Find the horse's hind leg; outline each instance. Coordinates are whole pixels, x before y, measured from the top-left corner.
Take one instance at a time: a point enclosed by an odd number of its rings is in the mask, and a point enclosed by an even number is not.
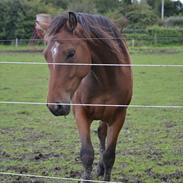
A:
[[[97,176],[103,176],[104,174],[104,170],[103,157],[103,153],[105,150],[105,145],[107,133],[107,125],[106,123],[101,121],[99,126],[98,129],[98,135],[100,146],[100,160],[97,167]]]
[[[116,116],[116,120],[111,124],[108,126],[107,133],[107,144],[106,149],[103,154],[104,173],[104,181],[110,181],[111,173],[113,165],[115,161],[115,157],[116,145],[119,133],[123,125],[125,119],[126,113],[126,109],[124,109],[121,113]]]
[[[90,135],[90,131],[91,121],[89,121],[84,112],[79,106],[75,112],[75,116],[79,132],[80,136],[81,145],[80,154],[80,158],[82,162],[84,168],[84,172],[82,176],[82,178],[87,180],[91,180],[92,164],[93,164],[94,156],[94,152],[91,141]]]

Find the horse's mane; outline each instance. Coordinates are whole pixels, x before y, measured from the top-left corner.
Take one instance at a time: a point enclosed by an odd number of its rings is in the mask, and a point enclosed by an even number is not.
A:
[[[97,15],[93,15],[85,13],[76,13],[77,19],[77,20],[85,32],[80,35],[80,38],[88,38],[89,42],[95,44],[93,45],[101,44],[109,49],[109,51],[114,53],[118,55],[125,50],[126,53],[126,43],[121,39],[121,35],[120,32],[114,23],[113,24],[110,20],[103,16]],[[54,18],[47,32],[47,36],[53,35],[59,32],[62,27],[64,26],[68,19],[68,14],[64,14],[58,16]]]

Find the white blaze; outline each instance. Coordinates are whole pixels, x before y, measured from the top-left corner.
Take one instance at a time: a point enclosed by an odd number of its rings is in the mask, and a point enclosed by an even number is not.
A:
[[[57,42],[56,41],[51,49],[52,56],[53,62],[54,64],[56,62],[55,59],[58,52],[59,43]],[[53,67],[55,70],[55,66],[53,63]]]

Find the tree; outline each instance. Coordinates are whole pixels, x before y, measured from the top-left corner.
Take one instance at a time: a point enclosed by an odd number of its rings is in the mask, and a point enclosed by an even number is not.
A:
[[[128,27],[133,28],[139,28],[141,29],[146,28],[146,27],[157,23],[158,19],[158,18],[155,13],[154,13],[149,5],[145,4],[134,4],[129,6],[124,10],[123,8],[123,12],[126,17],[128,20]]]
[[[41,0],[41,2],[47,5],[51,5],[58,8],[59,9],[67,9],[68,5],[70,1],[68,0]]]
[[[165,16],[167,17],[177,15],[182,12],[183,12],[183,7],[181,2],[177,1],[174,2],[169,0],[166,0],[165,3]]]
[[[4,39],[27,38],[27,39],[31,38],[33,32],[35,21],[36,14],[41,13],[49,13],[53,14],[57,12],[57,11],[54,7],[50,6],[49,7],[44,4],[43,4],[38,0],[13,0],[15,1],[9,0],[1,0],[0,3],[0,39]]]
[[[6,39],[6,24],[7,20],[8,12],[6,11],[8,8],[7,4],[4,2],[4,0],[3,0],[1,1],[0,2],[0,38],[2,39]]]
[[[180,14],[183,12],[183,4],[181,2],[177,1],[165,0],[165,4],[164,6],[165,12],[165,16],[167,17]],[[161,14],[161,0],[146,0],[148,4],[152,7],[156,14],[160,16]]]
[[[103,14],[109,11],[111,11],[118,8],[120,4],[119,0],[94,0],[93,4],[94,3],[96,3],[96,7],[98,11],[98,12]]]
[[[93,1],[87,0],[74,0],[70,2],[68,6],[68,8],[70,11],[83,12],[91,13],[95,13],[97,12],[96,8],[95,3],[91,2]]]
[[[129,5],[135,2],[137,2],[137,0],[122,0],[124,4],[125,4]]]

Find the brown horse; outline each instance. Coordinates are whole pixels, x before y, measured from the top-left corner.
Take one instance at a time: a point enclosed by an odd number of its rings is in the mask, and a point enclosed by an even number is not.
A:
[[[131,64],[130,59],[126,44],[124,40],[120,39],[121,35],[114,24],[109,20],[103,16],[99,16],[82,13],[68,12],[70,13],[55,17],[52,21],[48,22],[44,29],[44,39],[47,43],[47,47],[43,53],[48,63],[50,72],[48,99],[48,108],[55,116],[68,115],[70,111],[70,106],[62,103],[71,104],[82,104],[80,105],[73,106],[73,110],[79,132],[81,143],[80,157],[84,168],[83,179],[91,179],[91,174],[94,157],[94,152],[90,136],[90,127],[93,120],[101,120],[98,130],[98,135],[100,143],[100,153],[101,157],[97,169],[98,176],[104,176],[104,181],[109,181],[111,176],[111,172],[115,159],[115,153],[116,145],[119,133],[124,123],[126,114],[127,107],[122,107],[106,106],[107,105],[129,105],[132,95],[132,73],[130,67],[123,67],[97,66],[97,64]],[[86,105],[83,104],[104,104],[105,106]],[[66,63],[74,65],[60,65],[57,63]],[[77,63],[85,65],[76,65]],[[49,103],[55,103],[54,105]]]

